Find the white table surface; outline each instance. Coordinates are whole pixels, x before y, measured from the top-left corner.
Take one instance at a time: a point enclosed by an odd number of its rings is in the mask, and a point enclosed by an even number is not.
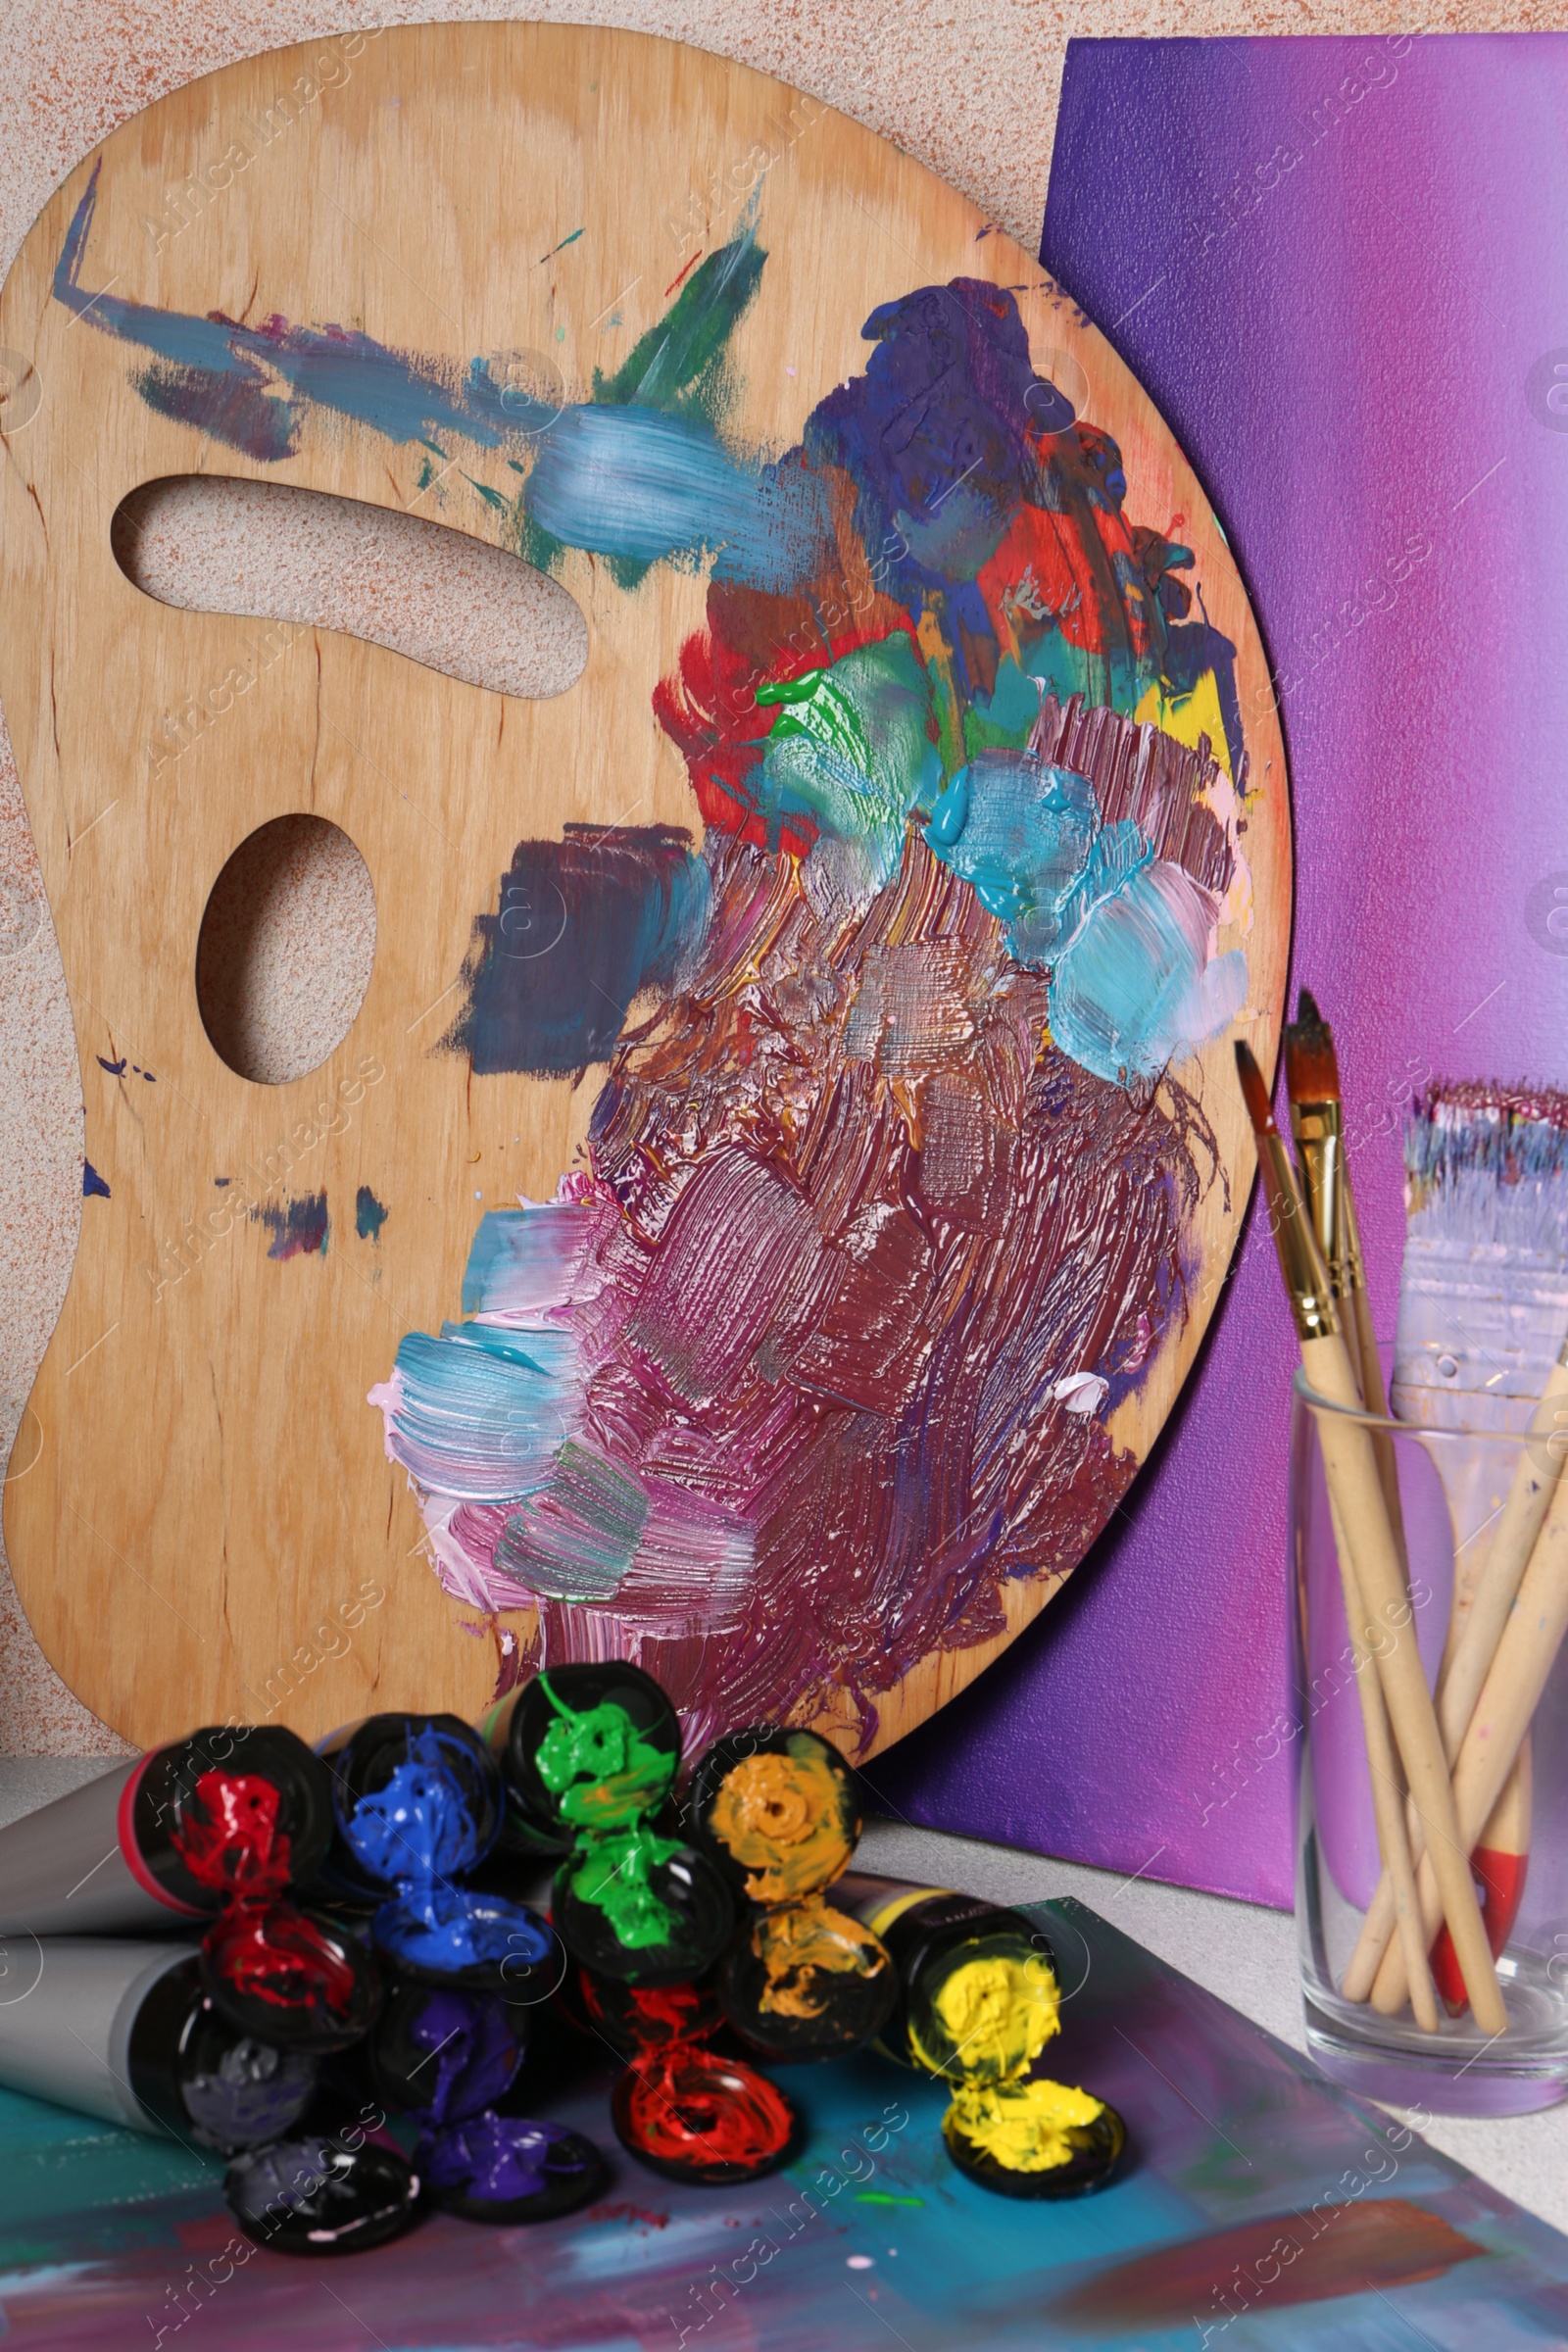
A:
[[[1110,1873],[883,1818],[869,1820],[857,1858],[865,1869],[925,1884],[948,1886],[1010,1905],[1073,1895],[1151,1950],[1298,2051],[1305,2048],[1294,1921],[1290,1915],[1144,1879],[1123,1880]],[[1427,2139],[1527,2209],[1568,2231],[1568,2107],[1567,2103],[1534,2115],[1501,2121],[1455,2118],[1431,2118],[1422,2132]],[[54,1759],[0,1757],[0,1825],[49,1800],[105,1769],[101,1759]]]

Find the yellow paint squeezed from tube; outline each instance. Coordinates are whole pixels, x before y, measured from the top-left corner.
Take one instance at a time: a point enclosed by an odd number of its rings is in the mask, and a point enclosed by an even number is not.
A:
[[[1059,2033],[1059,1990],[1050,1966],[1037,1955],[1022,1960],[1006,1953],[991,1953],[960,1964],[942,1984],[931,2005],[951,2046],[946,2059],[924,2047],[912,2018],[909,2030],[911,2048],[922,2066],[946,2080],[993,2083],[1023,2075],[1053,2036]]]
[[[965,2141],[1009,2171],[1031,2173],[1052,2170],[1069,2161],[1077,2153],[1067,2133],[1093,2124],[1103,2112],[1103,2103],[1080,2089],[1044,2080],[962,2084],[955,2093],[944,2128],[958,2132]]]

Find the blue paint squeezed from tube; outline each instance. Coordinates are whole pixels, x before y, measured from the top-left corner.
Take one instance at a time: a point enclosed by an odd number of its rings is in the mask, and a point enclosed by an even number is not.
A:
[[[437,1732],[411,1735],[408,1753],[380,1788],[362,1797],[343,1829],[356,1859],[371,1876],[397,1888],[396,1899],[380,1907],[372,1923],[375,1941],[394,1958],[432,1973],[455,1974],[480,1966],[504,1967],[519,1981],[547,1960],[554,1946],[550,1929],[531,1911],[452,1883],[480,1858],[479,1828]]]

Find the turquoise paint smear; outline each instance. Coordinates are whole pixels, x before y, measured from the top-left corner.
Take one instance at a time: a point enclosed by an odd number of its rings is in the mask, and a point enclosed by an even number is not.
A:
[[[388,1213],[386,1206],[379,1200],[369,1186],[361,1184],[356,1195],[356,1233],[361,1240],[378,1241]]]
[[[1224,1028],[1246,1000],[1248,966],[1241,951],[1207,960],[1215,908],[1211,896],[1174,863],[1154,858],[1151,845],[1130,819],[1102,827],[1091,782],[1073,771],[1046,764],[1033,754],[998,748],[980,753],[938,797],[924,836],[935,855],[970,883],[982,904],[1003,925],[1007,950],[1021,964],[1051,969],[1050,1019],[1053,1042],[1081,1064],[1111,1083],[1153,1076]]]
[[[1075,772],[1046,763],[1033,754],[997,748],[982,753],[961,770],[936,801],[925,838],[935,854],[972,885],[983,906],[1007,927],[1009,951],[1023,963],[1041,962],[1083,917],[1077,895],[1102,825],[1091,782]]]
[[[648,408],[584,406],[564,411],[544,442],[523,495],[530,521],[561,543],[640,567],[664,559],[712,557],[714,579],[781,594],[817,569],[828,528],[824,486],[803,469],[755,468],[729,456],[707,421]]]
[[[910,636],[902,630],[855,650],[828,667],[758,692],[758,703],[779,705],[760,771],[751,780],[773,835],[792,819],[808,817],[820,833],[859,847],[859,890],[880,890],[899,869],[909,812],[934,801],[941,787],[941,757],[934,739],[930,681]]]
[[[526,1344],[497,1328],[467,1323],[446,1326],[439,1338],[416,1332],[400,1343],[392,1381],[372,1396],[388,1414],[388,1452],[424,1485],[458,1500],[512,1502],[550,1480],[555,1452],[565,1438],[575,1435],[583,1405],[577,1347],[565,1333],[529,1333]]]
[[[1023,671],[1009,654],[1000,661],[991,696],[977,690],[963,715],[964,750],[971,760],[987,748],[1024,749],[1039,716],[1041,698],[1039,683]]]
[[[524,1324],[551,1315],[579,1294],[577,1271],[593,1239],[602,1228],[603,1213],[590,1204],[569,1200],[527,1204],[519,1209],[485,1212],[473,1241],[464,1278],[462,1304],[465,1316],[484,1315],[494,1323]]]
[[[1207,1039],[1222,1032],[1246,1002],[1248,975],[1245,954],[1236,950],[1206,961],[1213,902],[1178,865],[1159,859],[1138,867],[1111,896],[1097,903],[1056,962],[1050,997],[1051,1035],[1063,1051],[1103,1079],[1152,1078]]]
[[[559,1599],[577,1601],[612,1597],[635,1556],[649,1514],[649,1494],[634,1471],[616,1463],[592,1446],[570,1439],[560,1448],[548,1484],[529,1496],[508,1519],[493,1555],[497,1566],[535,1592]]]

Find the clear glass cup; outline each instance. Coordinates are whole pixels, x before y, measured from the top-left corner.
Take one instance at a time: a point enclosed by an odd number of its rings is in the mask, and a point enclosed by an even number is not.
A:
[[[1381,1871],[1361,1708],[1318,1436],[1320,1420],[1334,1414],[1388,1442],[1396,1465],[1410,1577],[1411,1616],[1429,1686],[1437,1684],[1455,1588],[1456,1562],[1480,1555],[1528,1441],[1523,1435],[1427,1428],[1345,1411],[1314,1392],[1299,1370],[1295,1380],[1290,1485],[1294,1653],[1299,1711],[1297,1910],[1308,2047],[1326,2073],[1368,2096],[1438,2113],[1500,2116],[1549,2107],[1568,2093],[1568,1642],[1553,1665],[1530,1730],[1532,1793],[1522,1900],[1496,1963],[1510,2029],[1490,2040],[1469,2013],[1449,2016],[1440,2000],[1440,2032],[1423,2033],[1406,2007],[1395,2018],[1344,1998],[1339,1989]]]

